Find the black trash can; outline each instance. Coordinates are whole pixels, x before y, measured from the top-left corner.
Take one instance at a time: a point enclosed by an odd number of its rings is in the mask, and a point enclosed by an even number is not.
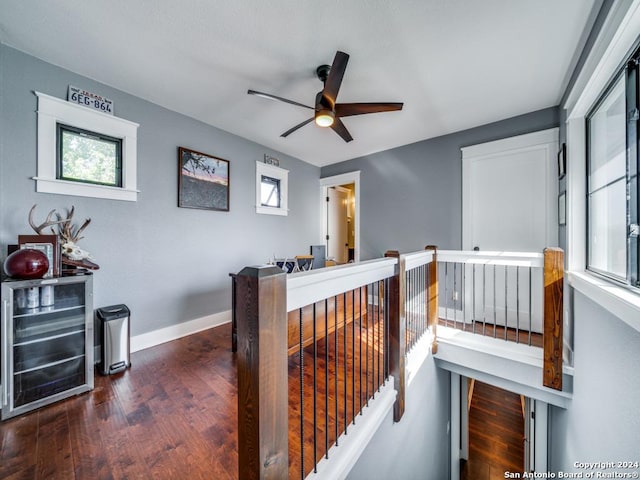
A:
[[[119,304],[97,309],[97,317],[100,322],[99,330],[100,334],[101,356],[99,367],[100,372],[104,375],[108,375],[123,371],[131,365],[130,360],[130,310],[125,304]]]

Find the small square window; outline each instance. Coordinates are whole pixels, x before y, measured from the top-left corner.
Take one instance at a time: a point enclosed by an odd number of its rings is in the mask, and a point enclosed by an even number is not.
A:
[[[122,139],[116,138],[85,130],[57,123],[57,179],[93,184],[122,187]]]
[[[277,215],[285,216],[288,215],[288,171],[270,164],[256,162],[256,212],[260,214]]]
[[[271,207],[280,208],[280,180],[276,178],[270,177],[262,174],[261,179],[261,205],[265,207]]]

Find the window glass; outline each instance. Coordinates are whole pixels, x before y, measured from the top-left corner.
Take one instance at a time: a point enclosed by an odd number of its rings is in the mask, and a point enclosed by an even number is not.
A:
[[[622,75],[589,120],[590,156],[589,188],[592,192],[626,176],[626,136],[624,75]]]
[[[631,60],[617,76],[587,117],[588,149],[587,207],[588,229],[588,269],[623,283],[637,286],[637,240],[631,233],[636,220],[635,207],[638,198],[637,185],[634,178],[634,167],[637,163],[636,135],[637,121],[632,118],[636,116],[637,64]]]
[[[122,186],[121,166],[122,150],[122,140],[69,126],[58,124],[58,179],[89,183],[116,186]]]
[[[280,180],[269,176],[261,175],[261,205],[263,206],[279,208],[280,206]]]
[[[622,179],[605,188],[601,188],[590,196],[589,209],[589,263],[592,268],[625,279],[627,266],[626,215],[626,181]]]

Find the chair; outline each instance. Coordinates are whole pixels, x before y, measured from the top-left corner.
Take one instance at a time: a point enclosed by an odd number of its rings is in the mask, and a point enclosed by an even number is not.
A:
[[[326,254],[326,250],[325,245],[310,245],[310,253],[313,257],[313,268],[316,269],[325,267]]]
[[[314,268],[314,255],[296,255],[295,258],[297,267],[299,271],[308,271]]]

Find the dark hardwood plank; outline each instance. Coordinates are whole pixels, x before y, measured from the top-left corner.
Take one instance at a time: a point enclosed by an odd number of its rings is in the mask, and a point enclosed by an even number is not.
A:
[[[76,478],[113,479],[104,447],[100,434],[95,434],[98,430],[98,419],[93,402],[87,402],[80,398],[76,398],[68,403],[67,411],[69,427],[69,431],[75,476]]]
[[[235,480],[239,478],[238,461],[236,355],[231,352],[231,325],[225,325],[131,354],[132,368],[112,376],[95,375],[95,390],[1,423],[0,479],[29,480],[44,478],[85,479],[181,478]],[[339,435],[358,421],[357,414],[367,401],[365,393],[374,394],[385,374],[385,366],[378,361],[384,353],[381,347],[385,334],[381,318],[375,308],[365,307],[363,316],[330,333],[326,338],[319,338],[316,347],[317,375],[312,375],[313,346],[304,348],[304,382],[305,475],[313,469],[314,450],[312,441],[314,430],[318,439],[315,456],[318,461],[334,443]],[[289,478],[301,478],[299,363],[300,353],[288,356],[289,390]],[[312,396],[314,382],[318,396],[315,424]]]
[[[11,480],[24,479],[31,479],[35,478],[35,471],[36,467],[35,462],[37,445],[38,425],[38,417],[36,413],[31,415],[12,419],[6,422],[8,428],[2,428],[2,450],[0,458],[0,478],[13,479]]]
[[[68,418],[65,404],[55,404],[38,412],[40,422],[37,439],[38,443],[36,457],[36,479],[65,478],[74,478],[74,471]]]
[[[504,478],[505,471],[522,472],[524,464],[524,422],[519,395],[499,389],[490,385],[475,381],[469,413],[469,460],[461,464],[461,480],[492,480],[496,478]]]

